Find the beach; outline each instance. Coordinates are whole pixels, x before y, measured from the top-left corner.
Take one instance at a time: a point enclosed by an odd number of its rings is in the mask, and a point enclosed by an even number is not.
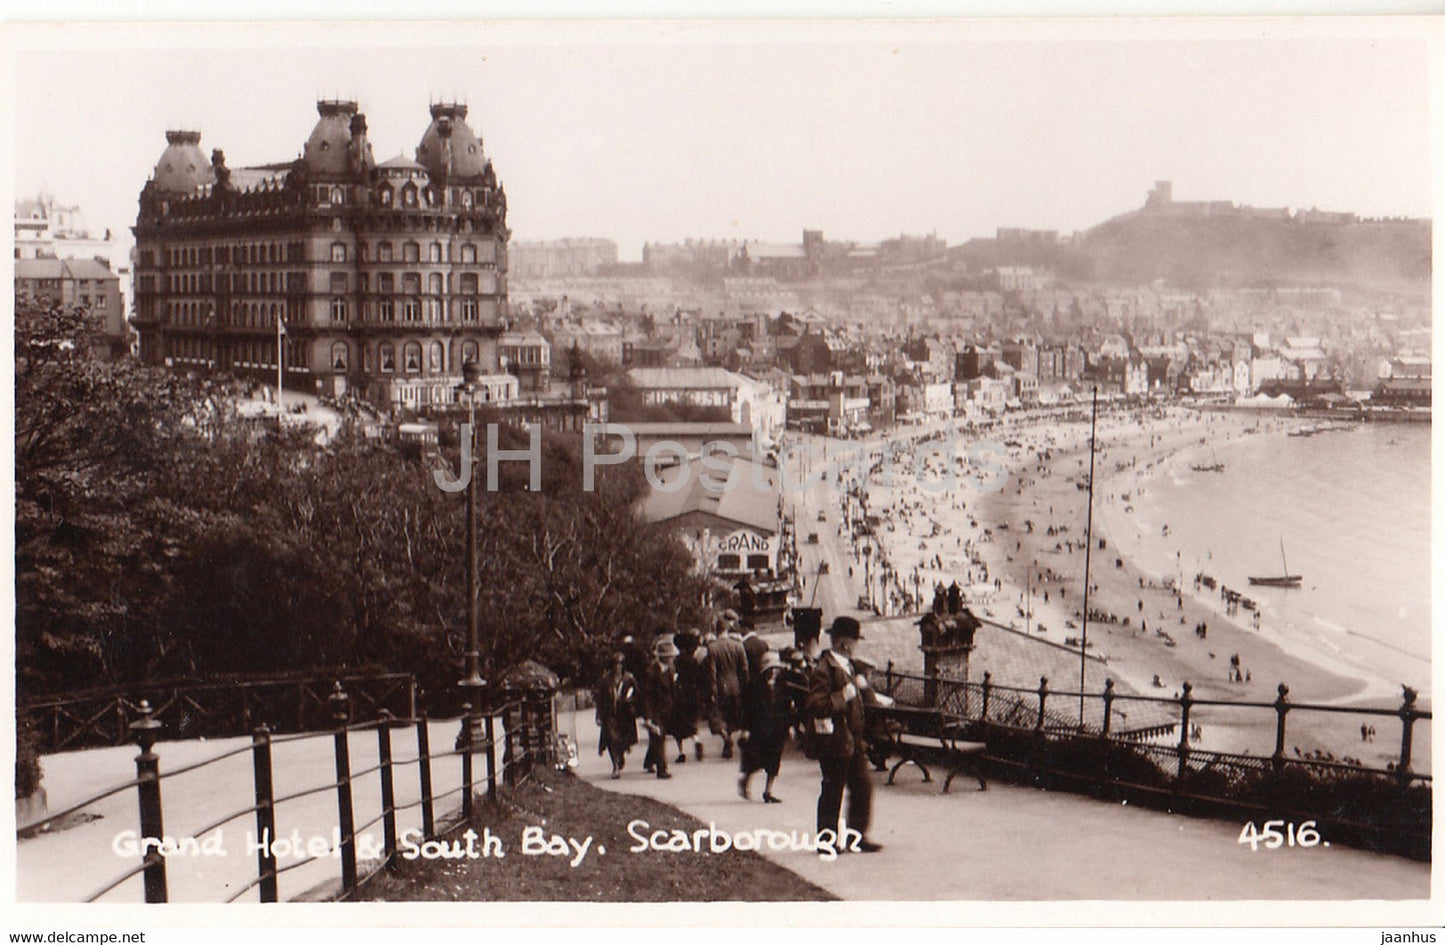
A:
[[[1093,525],[1096,540],[1090,549],[1087,651],[1106,662],[1089,666],[1086,688],[1099,691],[1108,677],[1143,695],[1177,697],[1186,681],[1195,700],[1272,703],[1285,683],[1289,702],[1399,708],[1400,686],[1335,654],[1280,633],[1254,611],[1227,604],[1219,589],[1200,584],[1182,557],[1166,555],[1168,522],[1160,542],[1139,542],[1136,506],[1144,506],[1154,477],[1182,456],[1208,464],[1212,450],[1247,437],[1279,434],[1286,421],[1260,415],[1162,408],[1101,413],[1096,438]],[[941,452],[904,468],[893,462],[869,478],[867,510],[877,521],[878,560],[888,563],[902,592],[929,602],[935,583],[963,585],[977,614],[1055,643],[1076,646],[1084,633],[1083,610],[1089,423],[1051,420],[1010,422],[955,444],[954,472],[1000,469],[991,475],[962,476],[951,491],[929,490],[948,464]],[[1288,752],[1323,753],[1383,767],[1397,756],[1400,724],[1379,718],[1377,738],[1366,742],[1357,715],[1295,712],[1289,717]],[[1267,708],[1244,710],[1199,706],[1191,716],[1191,742],[1198,748],[1267,756],[1274,749],[1275,713]],[[1427,770],[1428,728],[1417,727],[1416,770]],[[1077,688],[1076,678],[1053,683],[1060,689]],[[1037,685],[1036,680],[995,680],[1017,685]],[[1235,588],[1248,598],[1256,588]]]

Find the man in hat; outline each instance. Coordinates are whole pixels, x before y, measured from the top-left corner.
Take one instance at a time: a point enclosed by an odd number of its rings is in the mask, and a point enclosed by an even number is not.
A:
[[[709,728],[723,739],[722,758],[731,759],[735,734],[741,727],[741,695],[748,681],[748,662],[746,650],[738,633],[739,615],[729,608],[720,616],[719,627],[720,631],[716,639],[708,644],[707,666],[713,712]]]
[[[865,693],[871,692],[865,677],[855,669],[852,658],[861,634],[857,619],[839,615],[829,627],[830,648],[821,655],[811,672],[806,707],[810,753],[820,764],[822,783],[817,809],[817,828],[821,838],[825,830],[837,838],[844,791],[848,793],[846,824],[850,831],[856,832],[852,843],[837,842],[837,850],[876,851],[882,847],[866,838],[871,816],[872,787],[865,735],[864,707]]]
[[[647,669],[643,685],[644,723],[650,737],[645,765],[650,761],[658,779],[670,779],[672,775],[668,772],[667,753],[668,726],[675,716],[676,684],[676,672],[674,663],[679,651],[670,636],[659,636],[654,645],[654,659]]]

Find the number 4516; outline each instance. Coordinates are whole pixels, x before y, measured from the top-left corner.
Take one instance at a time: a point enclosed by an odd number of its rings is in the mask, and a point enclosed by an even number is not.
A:
[[[1238,843],[1250,845],[1252,852],[1257,852],[1261,843],[1267,849],[1272,850],[1287,845],[1291,847],[1314,847],[1322,842],[1314,820],[1305,821],[1297,825],[1280,820],[1268,820],[1258,830],[1252,822],[1246,822],[1238,838]]]

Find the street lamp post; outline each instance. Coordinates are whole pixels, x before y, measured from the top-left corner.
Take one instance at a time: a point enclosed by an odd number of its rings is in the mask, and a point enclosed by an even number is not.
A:
[[[478,744],[480,735],[481,691],[487,684],[480,674],[480,661],[478,611],[479,579],[477,545],[477,517],[475,453],[475,406],[480,387],[480,366],[474,361],[467,361],[462,368],[463,381],[456,389],[459,395],[466,398],[468,409],[468,425],[461,439],[461,445],[465,454],[461,458],[461,468],[469,472],[466,493],[467,640],[464,671],[467,675],[457,684],[464,689],[470,709],[467,725],[469,748]]]

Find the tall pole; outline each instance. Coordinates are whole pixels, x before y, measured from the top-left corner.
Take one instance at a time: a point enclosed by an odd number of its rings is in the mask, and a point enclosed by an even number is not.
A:
[[[1080,651],[1080,687],[1079,726],[1082,731],[1084,722],[1085,683],[1087,640],[1087,630],[1089,615],[1090,568],[1091,550],[1095,539],[1092,533],[1092,508],[1094,489],[1094,464],[1097,409],[1097,385],[1093,389],[1091,415],[1090,438],[1090,454],[1086,524],[1086,553],[1084,579],[1082,627]]]
[[[475,404],[479,384],[480,366],[474,361],[468,361],[462,367],[463,381],[458,390],[467,397],[468,421],[467,434],[461,438],[465,453],[461,458],[462,468],[469,472],[466,496],[467,639],[464,670],[467,676],[458,682],[465,692],[470,707],[465,725],[468,736],[468,751],[473,752],[483,743],[481,694],[487,682],[480,676],[480,658],[478,612],[479,582],[477,539],[477,471],[475,461]],[[488,743],[489,757],[494,747]]]
[[[283,337],[284,333],[283,318],[278,311],[276,323],[277,381],[277,405],[278,429],[280,424],[283,410],[282,405],[283,379],[282,367],[283,361]]]

